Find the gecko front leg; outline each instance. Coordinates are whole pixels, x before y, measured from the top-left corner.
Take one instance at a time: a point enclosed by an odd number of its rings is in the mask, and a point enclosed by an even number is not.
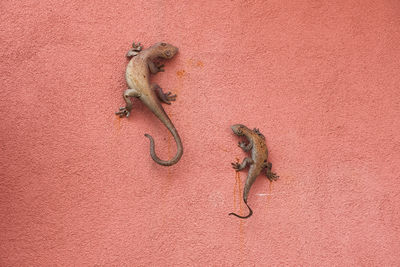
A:
[[[152,74],[155,74],[159,72],[163,72],[165,71],[164,68],[164,64],[159,63],[161,62],[156,62],[150,61],[148,63],[149,69]]]
[[[133,41],[132,48],[127,52],[126,57],[129,58],[133,57],[139,54],[142,49],[142,46],[140,42],[138,44],[134,44],[136,43],[134,42]]]
[[[255,133],[260,136],[264,139],[265,139],[265,136],[260,132],[258,128],[254,128],[253,131]]]
[[[242,141],[239,141],[238,144],[239,147],[242,148],[243,151],[247,152],[251,150],[253,146],[253,141],[252,143],[251,139],[247,145],[246,142]]]
[[[254,163],[253,159],[246,157],[241,164],[237,163],[231,163],[233,168],[237,171],[243,170],[248,165],[250,165]]]
[[[173,96],[171,92],[164,93],[161,87],[157,84],[153,84],[151,87],[151,89],[155,91],[156,94],[160,101],[169,105],[172,103],[169,101],[175,101],[177,96],[175,93]]]
[[[120,107],[118,112],[114,113],[117,115],[119,115],[119,117],[123,117],[124,116],[129,117],[133,105],[131,99],[129,98],[134,97],[138,98],[140,97],[140,93],[135,89],[128,89],[124,91],[123,97],[126,103],[126,106],[124,107]]]

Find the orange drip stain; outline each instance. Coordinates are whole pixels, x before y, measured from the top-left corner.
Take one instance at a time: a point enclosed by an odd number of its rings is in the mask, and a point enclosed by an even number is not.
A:
[[[240,185],[240,176],[238,172],[235,172],[235,178],[234,195],[234,211],[238,210],[237,209],[238,203],[237,201],[239,200],[240,202],[240,193],[239,189]]]
[[[266,218],[268,217],[268,213],[267,211],[269,203],[271,202],[272,196],[273,183],[267,179],[268,186],[267,187],[266,201],[265,210],[264,215],[265,213]]]
[[[172,152],[171,154],[172,150],[172,137],[170,133],[169,132],[168,130],[167,145],[167,152],[168,158],[169,160],[172,156],[171,157]],[[169,172],[170,169],[171,168],[167,168]]]
[[[242,195],[243,193],[241,179],[240,174],[241,173],[237,172],[238,176],[238,182],[239,186],[238,188],[239,194],[239,199],[238,197],[239,203],[239,214],[243,214],[243,206]],[[244,221],[242,220],[241,220],[239,221]]]
[[[166,160],[170,160],[172,158],[171,153],[172,155],[172,143],[176,143],[175,142],[172,136],[172,135],[169,130],[165,127],[165,133],[167,137],[167,155],[168,159]],[[170,112],[170,114],[168,115],[171,120],[172,121],[173,121],[174,113]],[[167,173],[171,174],[170,173],[170,168],[167,168]],[[168,175],[168,178],[170,178],[170,175]]]
[[[176,86],[174,94],[178,95],[177,96],[177,100],[178,102],[180,98],[181,99],[179,95],[182,88],[183,90],[183,79],[186,75],[187,74],[185,70],[183,68],[182,70],[178,70],[176,73],[177,77],[177,86]],[[188,62],[189,64],[189,61]]]
[[[231,150],[227,148],[223,147],[218,147],[219,149],[225,152],[230,152]]]
[[[120,131],[121,127],[121,117],[117,116],[115,116],[116,118],[114,121],[114,126],[118,133]]]
[[[243,264],[245,260],[245,239],[244,220],[246,219],[239,219],[239,240],[240,258],[241,264]],[[243,204],[242,197],[240,197],[239,200],[239,214],[243,214]],[[237,172],[238,176],[239,184],[239,192],[241,193],[240,196],[242,196],[242,188],[240,174],[241,173]]]
[[[236,175],[235,178],[235,183],[233,191],[233,206],[235,211],[236,209],[236,197],[237,199],[236,195],[237,189],[236,191],[237,185],[237,179],[238,181],[237,177],[237,174],[234,175]]]
[[[236,212],[238,204],[239,206],[240,204],[240,183],[241,185],[240,173],[235,171],[235,183],[233,192],[234,198],[233,197],[234,208],[234,212]],[[239,162],[239,160],[240,159],[236,158],[236,161]],[[239,205],[238,203],[239,201]]]
[[[241,180],[240,173],[235,171],[235,184],[233,192],[234,194],[234,210],[236,214],[237,207],[239,207],[239,211],[238,214],[243,214],[242,188],[242,184]],[[243,263],[245,259],[245,236],[244,225],[244,221],[243,219],[235,218],[239,220],[239,244],[240,262]],[[238,157],[236,157],[236,162],[239,163],[240,161]]]
[[[167,208],[166,203],[166,199],[170,191],[172,178],[172,172],[171,168],[166,168],[166,179],[162,179],[161,186],[161,195],[159,203],[161,211]],[[167,130],[166,134],[168,135],[167,138],[167,155],[168,159],[166,160],[170,159],[172,142],[172,137],[168,130]],[[163,216],[159,219],[161,220],[160,225],[160,229],[164,229],[168,222],[167,217]]]
[[[272,182],[268,180],[269,183],[267,191],[267,203],[270,202],[271,198],[272,198],[272,194],[273,184]]]

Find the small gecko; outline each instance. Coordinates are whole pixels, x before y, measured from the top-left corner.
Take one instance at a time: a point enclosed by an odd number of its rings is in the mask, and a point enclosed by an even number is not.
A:
[[[170,59],[178,52],[178,48],[170,44],[160,42],[142,51],[142,45],[133,43],[132,47],[125,56],[131,58],[127,66],[125,76],[127,84],[129,88],[122,94],[127,106],[120,108],[116,115],[129,117],[133,105],[130,98],[133,97],[140,99],[160,120],[168,129],[174,138],[177,146],[177,151],[175,156],[170,160],[162,160],[155,154],[155,146],[153,137],[148,134],[144,134],[150,141],[150,154],[153,160],[157,163],[164,166],[170,166],[176,164],[182,156],[183,152],[183,146],[179,134],[168,116],[162,107],[161,102],[168,104],[176,100],[177,95],[172,95],[171,92],[165,93],[159,85],[155,84],[150,84],[150,74],[154,74],[164,71],[164,65],[160,63],[159,59]]]
[[[255,128],[251,130],[245,126],[240,124],[235,125],[231,126],[232,131],[239,136],[245,136],[248,141],[248,145],[247,143],[239,140],[238,146],[242,148],[246,152],[251,151],[251,158],[246,157],[241,164],[237,163],[231,163],[233,167],[237,172],[244,169],[248,165],[250,166],[245,185],[243,195],[243,199],[245,203],[249,210],[249,214],[246,216],[241,216],[234,213],[229,213],[229,215],[233,215],[244,219],[249,218],[253,212],[247,203],[248,195],[251,187],[254,182],[260,173],[264,170],[267,177],[271,182],[280,178],[275,173],[271,172],[272,167],[272,163],[268,162],[268,150],[265,141],[265,137],[261,134],[259,130]]]

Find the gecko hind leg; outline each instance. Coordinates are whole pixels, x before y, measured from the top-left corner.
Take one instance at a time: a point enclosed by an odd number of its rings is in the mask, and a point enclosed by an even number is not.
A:
[[[124,117],[122,116],[129,117],[133,104],[130,98],[132,97],[136,97],[136,98],[140,97],[140,93],[135,89],[128,89],[124,91],[123,97],[126,103],[126,106],[124,107],[120,107],[118,112],[114,113],[117,115],[119,115],[119,117]]]
[[[164,93],[161,87],[157,84],[153,84],[151,87],[155,92],[160,101],[169,105],[171,104],[171,101],[175,101],[177,96],[175,93],[173,96],[171,92]]]
[[[272,170],[272,164],[271,162],[267,162],[265,168],[265,173],[267,177],[271,182],[275,180],[275,181],[280,177],[275,173],[274,173],[270,170]]]
[[[237,171],[243,170],[247,166],[252,164],[255,162],[250,158],[246,157],[241,164],[237,163],[231,163],[232,167]]]

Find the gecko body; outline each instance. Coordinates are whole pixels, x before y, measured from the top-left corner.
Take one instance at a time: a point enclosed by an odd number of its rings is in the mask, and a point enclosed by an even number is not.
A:
[[[268,150],[265,141],[265,137],[260,133],[258,129],[251,130],[245,126],[240,124],[235,125],[231,126],[232,131],[239,136],[245,136],[248,142],[248,143],[241,141],[239,142],[238,146],[242,148],[246,152],[251,151],[251,158],[247,157],[244,159],[242,163],[232,163],[232,167],[237,171],[242,170],[248,166],[249,166],[249,169],[243,192],[243,200],[248,208],[250,213],[246,216],[241,216],[234,213],[229,213],[229,215],[233,215],[237,217],[245,219],[250,217],[253,212],[247,203],[248,195],[251,187],[254,182],[261,172],[264,171],[267,177],[270,181],[277,180],[279,176],[272,172],[271,171],[272,167],[272,163],[268,162]]]
[[[178,52],[178,48],[170,44],[164,43],[157,43],[143,51],[141,45],[133,43],[132,49],[130,49],[126,55],[130,60],[127,66],[125,76],[127,84],[129,88],[123,92],[123,97],[126,103],[126,107],[122,107],[115,113],[121,117],[130,115],[133,106],[131,97],[141,100],[152,112],[167,128],[173,136],[177,146],[177,151],[174,157],[170,160],[163,160],[158,157],[155,152],[155,146],[153,137],[148,134],[144,134],[150,141],[150,154],[153,160],[157,163],[164,166],[170,166],[176,164],[182,156],[183,152],[183,146],[179,135],[172,122],[162,107],[161,102],[169,104],[176,99],[176,95],[173,95],[169,92],[165,94],[159,85],[150,83],[150,76],[163,71],[164,64],[160,64],[160,59],[170,59]]]

